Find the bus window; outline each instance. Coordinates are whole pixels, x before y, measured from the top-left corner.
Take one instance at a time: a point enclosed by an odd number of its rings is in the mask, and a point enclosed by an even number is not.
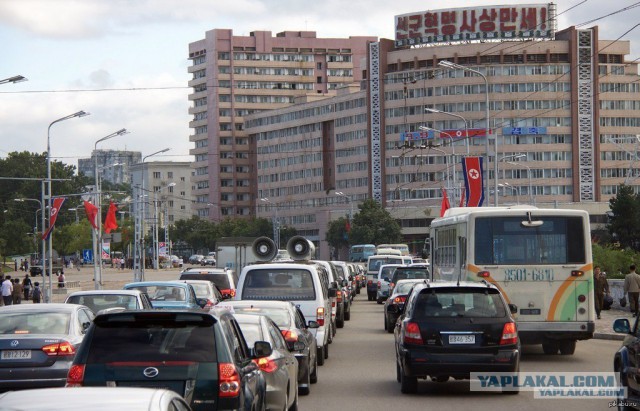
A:
[[[366,262],[369,256],[375,255],[376,247],[372,244],[366,244],[364,245],[353,245],[350,250],[350,254],[349,259],[352,262]]]

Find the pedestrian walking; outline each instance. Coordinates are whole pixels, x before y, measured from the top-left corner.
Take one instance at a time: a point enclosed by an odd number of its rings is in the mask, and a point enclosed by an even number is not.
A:
[[[604,306],[604,302],[605,294],[609,296],[610,292],[609,285],[605,273],[601,272],[601,268],[599,266],[595,266],[594,271],[594,280],[595,302],[595,307],[597,316],[597,320],[601,318],[601,311]]]
[[[19,278],[16,278],[14,281],[12,295],[13,304],[21,304],[23,293],[23,287],[21,283]]]
[[[64,288],[65,286],[65,277],[63,272],[61,271],[58,276],[58,288]]]
[[[24,278],[22,282],[24,297],[25,300],[29,300],[32,286],[33,286],[32,281],[28,273],[26,273]]]
[[[13,288],[13,283],[10,275],[7,275],[2,283],[1,290],[1,291],[3,302],[5,306],[12,305],[13,300],[12,296]]]
[[[32,294],[32,302],[35,303],[39,303],[41,302],[42,292],[39,285],[39,282],[35,282],[34,284],[34,288]]]
[[[640,295],[640,274],[636,273],[636,267],[633,263],[629,268],[630,272],[625,276],[624,286],[623,288],[624,292],[628,294],[630,309],[635,318],[638,314],[638,302]]]
[[[16,271],[17,273],[18,269],[18,264],[17,259],[14,259],[14,271]]]

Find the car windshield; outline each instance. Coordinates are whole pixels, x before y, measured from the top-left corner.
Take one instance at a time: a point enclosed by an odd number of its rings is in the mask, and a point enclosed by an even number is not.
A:
[[[200,283],[190,283],[194,289],[197,298],[208,298],[212,296],[213,294],[211,291],[209,286],[205,283],[204,284]]]
[[[429,288],[422,290],[416,300],[412,318],[419,319],[429,317],[504,317],[506,312],[503,302],[498,291],[494,289],[470,288],[460,288],[456,287],[448,288]]]
[[[66,313],[39,312],[30,311],[28,312],[5,312],[0,317],[0,334],[69,334],[70,314]]]
[[[273,269],[259,269],[251,270],[246,273],[242,295],[242,299],[263,300],[315,300],[315,291],[312,276],[310,271],[302,269],[275,268]]]
[[[180,278],[182,280],[188,279],[193,280],[207,280],[214,283],[218,288],[222,290],[231,288],[228,275],[227,273],[183,273]]]
[[[136,297],[131,295],[126,295],[107,294],[103,295],[80,295],[70,296],[66,303],[85,305],[95,313],[101,310],[117,307],[121,307],[127,309],[139,309]]]
[[[186,296],[185,289],[181,286],[173,286],[168,284],[166,285],[150,285],[144,286],[128,287],[131,289],[137,289],[141,291],[146,293],[149,297],[151,301],[169,301],[186,302]]]
[[[397,267],[395,266],[390,266],[385,267],[383,266],[380,270],[380,278],[382,279],[391,277],[395,271]]]
[[[395,295],[396,294],[408,294],[411,289],[416,283],[414,282],[402,282],[398,284],[397,284],[394,290]]]
[[[157,322],[131,323],[118,322],[96,325],[89,347],[89,353],[87,359],[87,364],[119,362],[154,361],[182,361],[215,362],[216,358],[215,340],[212,327],[179,322]],[[114,347],[126,347],[126,349],[114,349]]]
[[[291,317],[288,311],[284,309],[276,308],[250,307],[243,307],[233,306],[233,312],[241,314],[260,314],[265,315],[271,318],[278,326],[282,328],[286,328],[290,327],[291,323]]]
[[[425,268],[403,268],[396,270],[393,276],[393,281],[396,281],[406,279],[429,279],[430,275],[429,270]]]

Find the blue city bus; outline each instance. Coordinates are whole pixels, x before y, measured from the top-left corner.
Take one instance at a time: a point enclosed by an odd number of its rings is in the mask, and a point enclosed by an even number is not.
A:
[[[349,261],[354,262],[366,262],[369,256],[375,255],[376,251],[376,246],[372,244],[365,244],[363,245],[354,245],[350,247]]]

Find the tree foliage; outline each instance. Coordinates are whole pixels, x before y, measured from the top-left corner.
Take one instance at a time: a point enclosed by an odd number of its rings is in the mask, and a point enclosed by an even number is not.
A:
[[[617,195],[610,199],[609,204],[612,212],[610,221],[608,225],[609,232],[614,240],[619,242],[622,248],[630,248],[637,251],[640,251],[640,196],[634,193],[633,188],[624,184],[619,186]]]

